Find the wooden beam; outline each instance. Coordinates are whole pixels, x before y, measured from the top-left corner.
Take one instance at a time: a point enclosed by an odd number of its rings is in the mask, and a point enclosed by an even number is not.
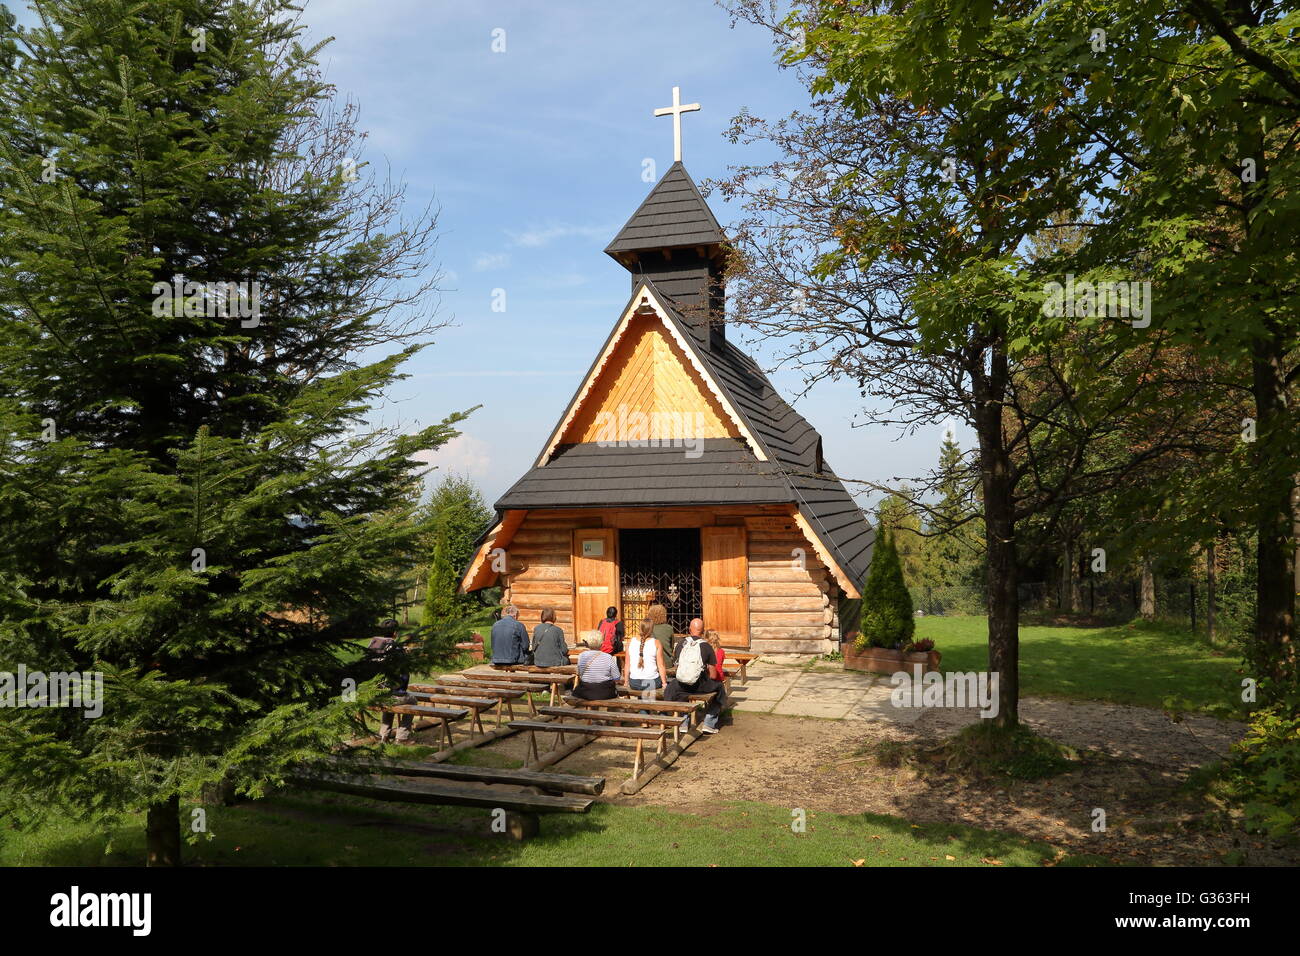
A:
[[[829,568],[847,597],[851,599],[859,599],[861,595],[851,580],[834,559],[827,547],[798,509],[796,508],[793,513],[794,520],[816,551],[820,560]]]
[[[637,793],[668,767],[672,765],[683,752],[703,734],[702,730],[694,729],[682,735],[679,742],[672,746],[644,767],[638,775],[622,784],[620,789],[623,794],[632,795]]]
[[[556,796],[512,791],[482,786],[462,786],[446,783],[378,782],[366,777],[356,777],[337,774],[300,774],[290,774],[287,779],[292,785],[308,789],[329,791],[384,801],[463,806],[510,810],[525,813],[552,812],[586,812],[594,801],[588,797]]]

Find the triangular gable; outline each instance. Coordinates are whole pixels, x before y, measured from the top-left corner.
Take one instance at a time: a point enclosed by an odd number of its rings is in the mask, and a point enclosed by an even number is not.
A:
[[[764,448],[698,353],[695,340],[670,318],[669,310],[646,281],[637,286],[621,319],[614,329],[552,434],[535,467],[545,466],[558,446],[572,439],[571,431],[580,431],[585,434],[595,425],[597,412],[608,409],[606,402],[613,388],[607,386],[620,370],[620,361],[641,340],[629,338],[637,333],[644,335],[644,320],[656,320],[675,360],[687,364],[692,387],[702,387],[706,404],[718,417],[719,437],[729,435],[745,439],[760,462],[769,459]]]

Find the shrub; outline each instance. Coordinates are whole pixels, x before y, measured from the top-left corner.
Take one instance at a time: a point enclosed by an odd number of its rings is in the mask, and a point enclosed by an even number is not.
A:
[[[1233,801],[1243,807],[1247,828],[1276,838],[1295,840],[1300,832],[1300,693],[1293,690],[1278,703],[1255,712],[1250,720],[1248,734],[1234,746],[1234,753],[1225,768],[1225,776]]]
[[[870,571],[862,596],[861,634],[855,645],[860,649],[867,647],[892,648],[904,646],[911,641],[915,628],[913,604],[903,577],[900,560],[891,536],[882,530],[878,537]]]

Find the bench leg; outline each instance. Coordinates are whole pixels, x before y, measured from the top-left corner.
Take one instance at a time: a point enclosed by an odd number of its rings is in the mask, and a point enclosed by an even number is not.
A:
[[[535,763],[539,758],[535,731],[529,730],[529,745],[528,749],[529,763]]]
[[[632,780],[636,780],[640,775],[642,767],[643,741],[639,739],[636,742],[636,747]]]

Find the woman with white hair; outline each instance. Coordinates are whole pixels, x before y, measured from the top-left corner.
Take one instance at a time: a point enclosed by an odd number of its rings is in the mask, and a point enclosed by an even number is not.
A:
[[[621,680],[618,664],[612,655],[600,650],[604,638],[599,630],[585,632],[583,641],[587,648],[579,655],[576,668],[578,679],[574,692],[575,696],[588,700],[604,700],[616,698],[617,694],[616,684]]]

